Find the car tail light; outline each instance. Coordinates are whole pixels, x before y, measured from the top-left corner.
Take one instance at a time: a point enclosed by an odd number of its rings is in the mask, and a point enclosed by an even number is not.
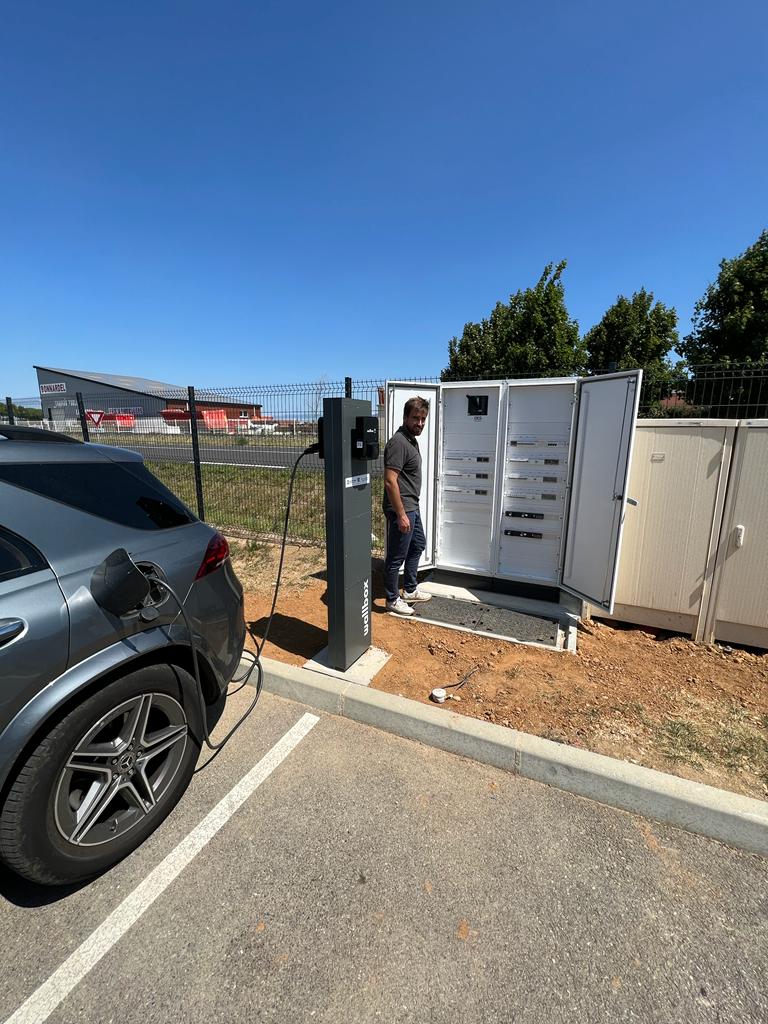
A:
[[[219,568],[226,560],[229,556],[229,546],[227,540],[222,534],[217,532],[211,539],[208,545],[202,562],[196,575],[197,580],[209,574]]]

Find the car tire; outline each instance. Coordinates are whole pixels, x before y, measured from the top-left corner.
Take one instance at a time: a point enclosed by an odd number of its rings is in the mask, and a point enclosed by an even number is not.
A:
[[[116,680],[91,695],[59,721],[42,738],[17,771],[0,812],[0,855],[9,867],[33,882],[50,885],[76,883],[104,871],[138,847],[168,815],[189,785],[200,750],[195,724],[199,716],[188,700],[196,685],[191,676],[179,667],[163,664],[141,668]]]

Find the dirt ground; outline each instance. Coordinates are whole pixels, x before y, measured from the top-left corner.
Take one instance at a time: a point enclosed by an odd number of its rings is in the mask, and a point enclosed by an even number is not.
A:
[[[398,618],[384,612],[381,571],[374,572],[373,644],[392,656],[372,684],[376,688],[428,703],[431,688],[457,682],[477,669],[443,706],[452,711],[762,799],[768,798],[768,652],[714,645],[705,647],[677,634],[595,620],[579,629],[577,653],[551,652]],[[281,590],[265,656],[300,665],[326,646],[325,552],[316,548],[288,547]],[[270,609],[277,566],[277,548],[271,544],[231,540],[234,565],[246,591],[246,618],[251,631],[250,648],[260,639]]]

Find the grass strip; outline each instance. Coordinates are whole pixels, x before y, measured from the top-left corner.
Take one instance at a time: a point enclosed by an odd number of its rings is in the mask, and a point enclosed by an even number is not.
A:
[[[256,467],[202,465],[201,471],[206,520],[220,528],[261,536],[274,536],[282,533],[291,470]],[[289,537],[320,544],[325,542],[325,501],[323,472],[299,469],[295,481],[289,531]],[[193,465],[146,459],[146,466],[195,512],[197,508]],[[383,478],[372,478],[373,547],[377,549],[383,547],[384,519],[381,507]]]

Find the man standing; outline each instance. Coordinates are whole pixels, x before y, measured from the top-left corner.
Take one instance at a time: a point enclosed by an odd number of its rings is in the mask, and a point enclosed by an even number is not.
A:
[[[412,603],[430,600],[431,595],[419,590],[417,584],[417,570],[420,558],[427,544],[419,509],[422,461],[417,438],[422,433],[429,410],[429,402],[422,397],[414,397],[405,402],[403,424],[387,442],[384,453],[385,472],[383,506],[387,522],[387,537],[385,567],[386,606],[388,611],[402,615],[413,615]],[[404,562],[404,584],[402,598],[398,591],[398,573]]]

